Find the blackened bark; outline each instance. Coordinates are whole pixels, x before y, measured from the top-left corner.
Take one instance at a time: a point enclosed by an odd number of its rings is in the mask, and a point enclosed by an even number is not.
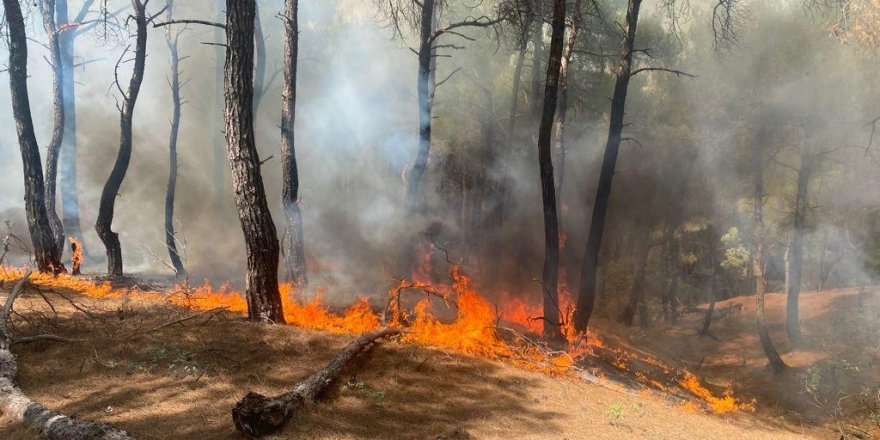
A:
[[[256,9],[256,0],[226,0],[227,15],[226,26],[227,49],[224,79],[226,142],[236,204],[245,240],[247,259],[246,291],[249,319],[261,322],[284,323],[277,273],[278,269],[279,247],[276,230],[269,211],[260,169],[260,162],[255,143],[253,120],[254,24]]]
[[[171,69],[170,84],[172,96],[172,116],[169,137],[169,175],[166,189],[164,225],[166,246],[169,254],[169,258],[177,276],[182,278],[187,274],[178,251],[174,227],[174,217],[175,199],[178,171],[178,161],[177,148],[181,116],[181,89],[179,63],[180,59],[178,48],[178,35],[172,35],[169,27],[166,36],[166,42],[169,49]],[[168,20],[172,20],[173,10],[173,0],[167,0],[167,7]]]
[[[533,53],[531,87],[531,110],[533,118],[537,118],[541,113],[542,94],[545,88],[544,82],[546,71],[544,67],[546,60],[544,41],[544,14],[542,1],[537,1],[534,7],[534,30],[532,36]]]
[[[419,120],[419,145],[416,160],[407,180],[407,188],[406,207],[411,212],[422,210],[423,199],[421,188],[423,178],[426,171],[430,154],[432,121],[433,97],[432,77],[433,43],[435,4],[435,0],[423,0],[421,8],[420,35],[420,43],[418,53],[418,73],[417,84]]]
[[[67,29],[59,34],[61,54],[61,63],[64,75],[62,77],[64,123],[63,138],[60,155],[59,175],[62,212],[62,222],[65,234],[78,240],[81,251],[85,252],[84,243],[80,220],[77,185],[77,129],[74,60],[74,45],[77,34],[77,28],[68,25],[80,23],[84,20],[89,9],[95,0],[86,0],[72,22],[69,21],[67,0],[56,0],[56,21],[59,28]]]
[[[558,212],[552,159],[551,142],[554,118],[557,107],[557,99],[559,84],[565,24],[565,0],[554,0],[554,6],[550,52],[546,75],[547,80],[544,92],[543,108],[538,137],[538,157],[542,191],[545,249],[541,286],[543,302],[544,326],[544,335],[549,338],[561,338],[558,292],[558,279],[560,254],[559,237]]]
[[[764,166],[762,154],[764,128],[760,127],[758,139],[754,143],[752,149],[753,168],[755,172],[755,186],[753,206],[753,236],[752,267],[755,279],[756,317],[756,326],[761,346],[773,369],[777,372],[783,372],[787,367],[775,347],[769,334],[766,323],[764,310],[766,287],[766,280],[764,272],[764,252],[765,236],[763,215],[764,189]]]
[[[600,174],[584,258],[582,262],[580,286],[573,324],[578,332],[585,333],[595,306],[597,271],[604,227],[622,134],[628,85],[631,77],[634,44],[641,0],[629,0],[626,16],[626,25],[621,57],[616,73],[617,77],[612,98],[609,131]]]
[[[47,215],[49,219],[55,244],[55,252],[60,260],[63,253],[65,242],[65,238],[63,224],[56,211],[56,194],[59,156],[63,141],[65,118],[63,80],[65,73],[61,52],[60,35],[57,30],[56,21],[55,0],[41,0],[40,6],[44,28],[47,34],[48,45],[50,54],[50,64],[53,74],[52,92],[53,96],[53,127],[51,139],[47,149],[45,173],[45,199]]]
[[[18,0],[3,0],[8,30],[8,44],[9,56],[8,73],[10,80],[11,101],[22,158],[25,192],[25,204],[28,227],[34,249],[34,254],[38,269],[42,272],[60,273],[65,271],[54,239],[45,201],[45,190],[39,148],[36,140],[30,107],[27,85],[27,39],[23,15]]]
[[[283,175],[282,204],[286,222],[282,246],[286,267],[286,279],[298,286],[304,286],[307,281],[306,264],[304,251],[303,224],[299,198],[299,179],[295,145],[295,120],[297,81],[298,43],[298,0],[285,0],[285,11],[283,20],[285,27],[284,72],[284,83],[282,95],[281,150]]]
[[[116,199],[128,169],[132,151],[133,140],[132,127],[135,107],[144,75],[147,44],[147,20],[145,6],[140,0],[131,0],[133,11],[133,21],[137,28],[134,61],[134,66],[127,91],[123,93],[120,115],[120,146],[115,164],[101,194],[96,230],[97,234],[105,246],[108,262],[108,275],[116,277],[123,275],[123,262],[120,242],[118,234],[112,230],[112,224]]]
[[[798,171],[798,177],[794,216],[793,234],[789,251],[790,276],[787,294],[786,327],[789,340],[793,345],[799,345],[802,340],[799,318],[799,296],[801,288],[804,232],[808,202],[808,187],[812,172],[814,157],[809,139],[801,156],[801,165]]]

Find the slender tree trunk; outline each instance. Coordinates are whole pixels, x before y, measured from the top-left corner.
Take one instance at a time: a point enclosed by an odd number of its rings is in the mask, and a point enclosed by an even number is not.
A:
[[[266,73],[266,51],[265,38],[263,32],[259,11],[259,2],[257,2],[254,25],[255,60],[254,79],[254,98],[253,109],[255,117],[257,116],[263,96],[265,95],[266,89],[265,79]]]
[[[8,74],[10,81],[11,102],[22,158],[25,192],[25,204],[28,227],[34,249],[34,255],[39,272],[59,273],[65,272],[53,235],[51,223],[47,212],[45,200],[45,190],[39,148],[35,136],[30,107],[27,83],[27,38],[23,15],[18,0],[3,0],[8,31],[8,45],[9,55]]]
[[[717,270],[718,264],[716,256],[716,245],[717,237],[715,231],[715,226],[710,224],[709,227],[708,240],[709,244],[708,248],[709,256],[709,260],[711,268],[711,274],[709,292],[709,306],[701,329],[698,334],[701,336],[708,336],[713,337],[710,331],[710,328],[715,309],[717,297],[716,291],[717,287]]]
[[[53,79],[52,89],[53,97],[53,128],[51,140],[47,148],[47,152],[45,172],[45,197],[46,209],[55,243],[55,251],[60,259],[63,254],[65,239],[63,224],[56,211],[56,194],[59,157],[63,141],[65,118],[63,79],[65,75],[64,65],[62,61],[60,37],[56,25],[55,0],[41,0],[40,7],[42,15],[43,25],[47,35]]]
[[[798,178],[794,217],[794,228],[789,252],[790,276],[787,294],[786,327],[789,340],[793,345],[800,345],[802,338],[799,319],[799,296],[801,287],[804,233],[806,214],[808,203],[808,186],[812,171],[813,156],[809,139],[804,151],[801,156],[801,165],[798,172]]]
[[[63,74],[62,78],[64,123],[59,172],[62,213],[62,222],[64,230],[67,235],[76,239],[84,254],[86,250],[81,227],[79,209],[77,185],[77,129],[74,60],[74,45],[77,34],[77,28],[73,27],[58,34],[60,41],[61,63]],[[68,28],[69,20],[67,0],[56,0],[56,21],[59,28]],[[86,0],[72,23],[78,23],[82,22],[94,0]]]
[[[643,243],[639,248],[639,252],[636,258],[637,263],[636,274],[634,281],[631,287],[630,297],[624,309],[618,318],[619,322],[627,326],[633,326],[637,309],[639,305],[644,303],[646,274],[647,274],[647,266],[651,248],[650,237],[650,233],[651,229],[650,225],[646,225],[642,238]]]
[[[560,254],[559,239],[558,212],[552,159],[551,142],[554,117],[557,105],[565,24],[565,0],[554,0],[554,5],[550,53],[547,70],[543,109],[538,138],[538,156],[542,190],[545,248],[541,287],[542,291],[545,336],[552,339],[561,338],[558,292],[558,279]]]
[[[756,326],[760,342],[763,350],[774,371],[781,372],[787,368],[775,347],[769,334],[766,323],[764,310],[766,287],[766,280],[764,272],[764,261],[765,229],[763,217],[764,187],[764,166],[762,154],[763,142],[763,127],[761,127],[758,138],[752,147],[753,163],[753,168],[755,172],[755,188],[753,206],[753,238],[752,267],[755,278],[756,318]]]
[[[132,151],[133,138],[132,127],[135,107],[144,75],[147,44],[147,19],[144,4],[139,0],[130,0],[134,11],[134,19],[137,29],[133,71],[128,88],[122,97],[120,116],[121,135],[119,152],[112,171],[102,191],[96,228],[97,234],[105,246],[108,262],[108,276],[123,276],[123,262],[121,248],[118,233],[111,231],[116,199],[128,169]]]
[[[617,71],[617,75],[612,100],[609,130],[595,201],[581,272],[581,283],[574,318],[574,326],[577,331],[585,333],[595,305],[597,271],[604,227],[622,134],[628,85],[631,75],[634,44],[641,0],[629,0],[626,16],[626,28],[623,42],[621,59]]]
[[[283,252],[286,264],[286,278],[298,286],[304,286],[307,281],[306,263],[304,250],[303,223],[299,200],[299,178],[295,147],[295,116],[297,81],[298,43],[298,0],[285,0],[284,23],[285,27],[284,72],[284,83],[282,97],[281,148],[283,174],[282,204],[286,222],[283,241]]]
[[[517,113],[519,105],[519,97],[522,85],[522,73],[525,62],[525,56],[527,48],[527,44],[524,40],[520,46],[514,71],[511,104],[508,121],[507,133],[508,137],[508,143],[512,143],[515,137],[515,133],[517,117]]]
[[[563,185],[565,174],[566,157],[567,153],[565,145],[565,128],[568,106],[569,90],[568,86],[569,78],[570,66],[578,36],[580,32],[580,11],[583,0],[575,0],[574,7],[568,37],[565,46],[564,54],[561,60],[559,103],[559,107],[556,115],[555,126],[555,149],[557,156],[556,189],[557,197],[561,199]]]
[[[254,27],[256,0],[226,0],[226,27],[227,49],[224,80],[226,141],[236,203],[245,240],[247,260],[246,290],[249,320],[264,322],[284,323],[277,273],[278,269],[279,247],[276,230],[269,211],[260,169],[260,162],[255,143],[253,117]]]
[[[531,109],[532,117],[537,118],[541,113],[542,94],[545,88],[545,72],[544,67],[546,60],[544,41],[544,13],[541,1],[535,3],[534,18],[535,16],[534,30],[532,37],[533,52],[532,71],[531,86],[532,92]]]
[[[667,280],[667,289],[665,295],[667,299],[668,309],[667,319],[670,324],[676,325],[678,321],[678,285],[680,273],[680,267],[679,263],[680,253],[680,244],[676,236],[677,226],[672,226],[670,230],[669,252],[667,256],[666,266]]]
[[[424,175],[427,169],[430,152],[432,123],[433,91],[431,86],[433,45],[432,37],[434,29],[435,0],[424,0],[421,7],[420,38],[420,44],[418,52],[418,75],[417,82],[419,121],[419,146],[415,163],[409,175],[408,181],[406,203],[409,212],[415,212],[423,209],[423,196],[421,188]]]
[[[181,116],[181,89],[179,63],[178,38],[179,34],[172,36],[170,28],[166,32],[166,42],[169,49],[171,69],[170,84],[172,96],[172,115],[169,138],[169,175],[166,189],[165,210],[165,217],[164,221],[166,246],[169,253],[169,258],[177,276],[182,277],[186,276],[186,271],[178,252],[174,226],[174,218],[175,198],[178,170],[178,162],[177,147]],[[173,15],[173,0],[167,0],[167,9],[168,19],[171,20]]]

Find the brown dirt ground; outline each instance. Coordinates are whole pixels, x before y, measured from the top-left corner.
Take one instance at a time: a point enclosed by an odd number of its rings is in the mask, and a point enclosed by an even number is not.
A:
[[[70,293],[43,292],[54,312],[36,290],[30,289],[16,303],[13,333],[23,335],[48,332],[83,341],[75,343],[42,342],[14,347],[20,366],[19,382],[26,393],[48,407],[80,417],[100,420],[121,427],[140,439],[239,439],[231,424],[230,407],[249,390],[275,395],[319,368],[352,338],[290,327],[269,327],[250,324],[236,314],[210,313],[151,332],[144,331],[195,313],[162,305],[93,300]],[[691,438],[744,439],[832,438],[832,430],[809,425],[794,417],[781,417],[761,404],[756,412],[720,416],[683,411],[679,401],[637,394],[614,384],[598,385],[574,379],[554,378],[498,363],[391,341],[356,360],[344,377],[320,403],[299,417],[273,439],[428,439],[459,426],[478,439],[687,439]],[[721,343],[688,336],[690,315],[677,329],[668,329],[652,343],[678,343],[658,351],[688,363],[694,359],[684,348],[697,346],[708,353],[701,372],[719,377],[744,354],[747,363],[736,385],[759,383],[769,389],[776,380],[760,370],[760,361],[742,343],[746,333],[736,329],[736,320],[745,319],[746,311],[717,322],[715,332],[725,336]],[[34,439],[36,435],[8,422],[0,424],[0,438],[14,440]],[[803,357],[787,355],[786,360],[794,363]],[[771,299],[771,312],[776,305],[776,298]],[[629,330],[630,339],[639,336]]]

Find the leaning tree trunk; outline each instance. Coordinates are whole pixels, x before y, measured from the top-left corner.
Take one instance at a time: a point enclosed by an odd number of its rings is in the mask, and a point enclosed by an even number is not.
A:
[[[284,70],[284,83],[282,95],[281,148],[283,175],[282,202],[286,222],[282,246],[286,267],[286,278],[298,286],[303,286],[307,283],[303,231],[303,223],[299,200],[299,183],[298,166],[295,149],[295,114],[297,83],[298,43],[298,0],[285,0],[284,25],[285,29]]]
[[[79,244],[81,253],[85,251],[80,219],[77,186],[77,129],[74,62],[74,43],[77,36],[77,27],[79,23],[83,22],[91,6],[95,0],[86,0],[72,22],[69,21],[67,0],[56,0],[56,17],[57,27],[63,29],[59,34],[60,42],[62,70],[64,74],[62,78],[64,123],[62,144],[61,148],[59,173],[63,228],[67,235],[76,239]]]
[[[39,435],[41,439],[50,440],[135,440],[125,432],[100,422],[77,419],[46,408],[29,397],[20,389],[15,380],[18,372],[18,364],[10,348],[15,341],[8,329],[7,322],[16,298],[22,291],[31,273],[27,272],[23,278],[17,283],[6,300],[4,308],[0,312],[0,412],[8,419],[22,424]],[[17,0],[3,0],[8,17],[10,13],[10,3],[17,3]],[[22,15],[18,9],[18,16]]]
[[[418,75],[417,82],[419,121],[419,145],[416,159],[407,181],[406,207],[411,212],[420,211],[423,207],[423,196],[421,188],[424,175],[427,169],[430,154],[432,123],[433,93],[431,82],[432,75],[434,19],[435,9],[435,0],[424,0],[421,9],[420,34],[420,44],[418,52]]]
[[[296,414],[320,397],[339,376],[346,365],[360,353],[368,350],[380,339],[399,334],[399,330],[391,328],[384,328],[361,335],[358,339],[349,344],[321,370],[310,376],[305,380],[295,385],[291,391],[274,397],[268,397],[250,391],[232,410],[233,421],[237,430],[252,438],[256,438],[278,431]]]
[[[135,107],[144,75],[147,44],[147,20],[145,6],[140,0],[130,0],[134,11],[134,22],[137,28],[133,70],[127,91],[123,93],[120,115],[120,125],[121,129],[120,146],[115,164],[101,194],[96,229],[97,234],[105,246],[108,262],[108,275],[115,277],[123,276],[123,262],[121,248],[118,233],[114,232],[112,228],[116,199],[128,169],[132,151],[133,138],[132,127]]]
[[[12,106],[22,158],[25,189],[25,204],[28,227],[34,249],[34,254],[38,269],[42,272],[60,273],[65,271],[53,235],[51,223],[47,212],[45,200],[45,190],[39,148],[35,136],[27,86],[27,39],[23,15],[18,0],[3,0],[8,30],[8,42],[9,58],[8,71]]]
[[[279,247],[276,230],[269,210],[260,169],[261,165],[255,143],[253,117],[254,29],[256,0],[226,0],[227,15],[226,26],[227,49],[224,79],[226,142],[236,204],[246,245],[247,262],[246,290],[249,320],[263,322],[284,323],[277,273],[278,269]]]
[[[53,127],[51,139],[47,149],[45,176],[45,197],[46,209],[55,243],[55,251],[60,259],[63,254],[65,239],[64,228],[56,209],[56,194],[59,157],[63,141],[65,120],[64,103],[64,88],[63,79],[65,75],[64,65],[62,61],[60,37],[56,24],[55,0],[42,0],[40,4],[43,23],[47,36],[50,55],[50,65],[53,75],[52,91],[53,95]]]
[[[808,186],[812,171],[813,155],[808,141],[806,148],[801,157],[801,165],[798,172],[798,178],[794,217],[793,233],[789,253],[789,272],[790,276],[787,293],[786,328],[789,340],[794,346],[801,343],[802,338],[799,319],[799,296],[801,288],[804,232],[808,198]]]
[[[752,148],[753,162],[753,168],[755,172],[755,188],[753,206],[753,218],[754,222],[753,231],[752,267],[755,278],[756,317],[756,325],[760,343],[763,350],[774,371],[781,372],[787,368],[774,345],[767,328],[764,311],[765,307],[766,280],[764,270],[764,261],[765,229],[763,217],[764,187],[764,166],[762,152],[764,127],[760,127],[759,136]]]
[[[554,0],[554,9],[550,53],[548,64],[542,116],[539,129],[538,142],[538,157],[542,192],[545,248],[541,287],[543,301],[544,333],[547,338],[561,338],[560,307],[558,297],[558,280],[560,255],[559,238],[558,212],[552,159],[551,142],[554,118],[557,107],[557,97],[559,85],[565,23],[565,0]]]
[[[595,306],[597,273],[602,239],[619,149],[621,143],[628,86],[631,76],[634,44],[641,0],[629,0],[626,16],[626,30],[622,45],[622,54],[617,70],[617,77],[612,98],[609,130],[595,201],[584,257],[582,261],[580,286],[573,322],[575,330],[585,334]]]
[[[170,84],[172,96],[172,115],[169,138],[169,175],[166,189],[164,225],[166,246],[169,254],[169,258],[177,276],[182,278],[187,274],[178,251],[174,227],[174,217],[175,199],[178,171],[178,161],[177,148],[181,116],[181,89],[179,65],[180,61],[178,49],[178,40],[179,34],[172,35],[169,27],[166,31],[166,42],[169,49],[171,69]],[[167,5],[168,20],[172,20],[173,10],[173,0],[168,0]]]

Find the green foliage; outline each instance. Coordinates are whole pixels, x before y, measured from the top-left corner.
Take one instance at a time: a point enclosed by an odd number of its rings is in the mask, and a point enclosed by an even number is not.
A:
[[[724,256],[720,264],[723,269],[733,272],[739,272],[744,278],[751,255],[749,251],[742,242],[738,228],[732,226],[721,238],[720,240],[724,247]]]

